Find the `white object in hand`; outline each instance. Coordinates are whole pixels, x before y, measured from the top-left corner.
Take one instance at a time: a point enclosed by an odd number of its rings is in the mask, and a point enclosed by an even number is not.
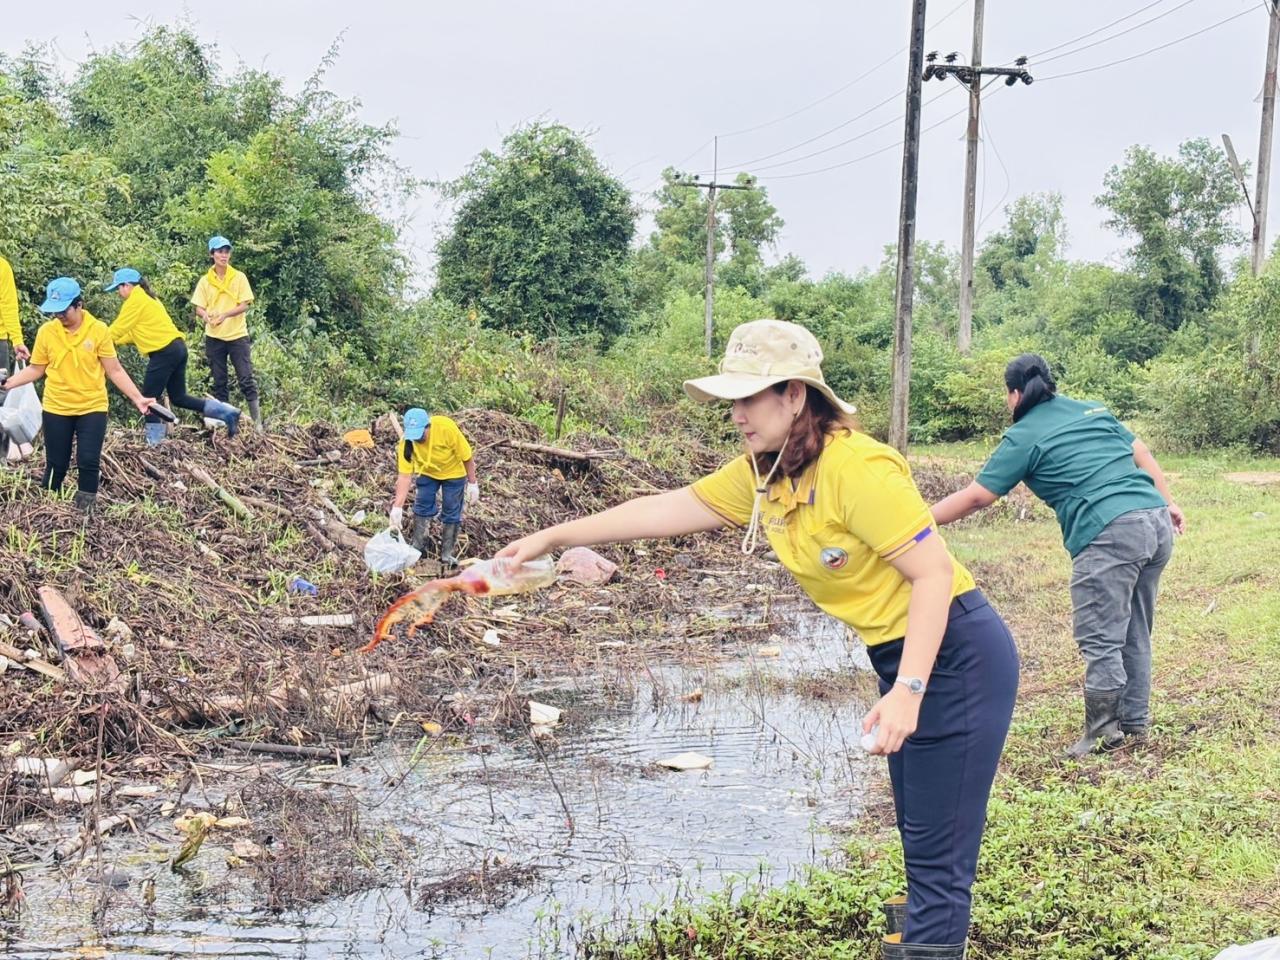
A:
[[[868,752],[874,748],[877,742],[879,726],[877,724],[872,727],[871,732],[862,734],[859,742],[861,747]]]
[[[392,529],[399,530],[402,528],[403,516],[403,508],[398,506],[390,508],[389,517],[389,524]]]
[[[472,504],[480,502],[480,491],[478,483],[468,483],[465,489],[465,493],[467,502]]]

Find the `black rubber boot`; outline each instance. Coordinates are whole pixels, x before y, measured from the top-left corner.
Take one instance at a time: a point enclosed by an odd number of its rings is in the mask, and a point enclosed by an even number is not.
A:
[[[901,943],[901,933],[894,933],[885,937],[882,943],[882,960],[963,960],[966,954],[967,940],[958,944],[942,945],[907,943]]]
[[[74,495],[73,500],[74,506],[87,516],[91,515],[96,512],[96,492],[77,491]]]
[[[907,904],[907,895],[900,895],[884,901],[882,908],[886,922],[886,934],[901,934],[905,927]]]
[[[425,557],[430,551],[434,550],[434,540],[430,534],[431,518],[414,515],[411,529],[410,544]]]
[[[1079,759],[1097,750],[1107,750],[1114,749],[1123,743],[1124,736],[1120,728],[1118,720],[1123,690],[1097,692],[1085,689],[1084,693],[1085,709],[1084,735],[1066,751],[1068,756]]]
[[[442,528],[440,561],[447,567],[455,567],[459,564],[456,554],[456,547],[460,529],[460,523],[445,523]]]
[[[251,418],[256,429],[261,432],[264,428],[264,424],[260,408],[259,400],[255,399],[248,402],[248,405]]]

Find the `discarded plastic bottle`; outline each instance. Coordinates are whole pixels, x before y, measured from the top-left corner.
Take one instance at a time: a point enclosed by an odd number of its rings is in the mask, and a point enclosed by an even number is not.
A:
[[[410,620],[407,636],[412,637],[419,628],[432,622],[436,612],[452,592],[464,592],[479,596],[500,596],[533,591],[549,585],[555,581],[557,574],[555,563],[548,555],[525,562],[516,570],[507,558],[494,558],[471,565],[454,577],[434,580],[404,595],[392,604],[377,623],[374,636],[359,652],[368,654],[391,635],[391,629],[397,623]]]
[[[299,577],[293,577],[288,584],[288,589],[291,593],[308,595],[313,597],[318,596],[319,591],[317,586]]]

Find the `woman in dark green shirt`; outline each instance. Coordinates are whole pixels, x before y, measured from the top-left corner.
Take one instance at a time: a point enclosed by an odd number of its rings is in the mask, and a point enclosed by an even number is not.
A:
[[[1174,534],[1185,530],[1185,516],[1174,502],[1162,470],[1148,447],[1128,430],[1103,406],[1059,396],[1046,360],[1034,354],[1022,354],[1006,367],[1007,402],[1014,422],[976,479],[965,488],[933,505],[932,513],[939,526],[953,522],[990,505],[1022,481],[1054,510],[1073,561],[1071,587],[1075,639],[1086,663],[1084,735],[1067,752],[1074,757],[1120,745],[1126,736],[1143,737],[1150,723],[1151,635],[1159,578],[1171,556]]]

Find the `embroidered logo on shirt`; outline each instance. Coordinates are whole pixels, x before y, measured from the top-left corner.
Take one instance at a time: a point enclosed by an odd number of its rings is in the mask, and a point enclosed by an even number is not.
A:
[[[846,551],[840,548],[834,547],[823,548],[820,554],[820,559],[823,565],[832,570],[837,570],[843,567],[848,561],[848,555]]]

